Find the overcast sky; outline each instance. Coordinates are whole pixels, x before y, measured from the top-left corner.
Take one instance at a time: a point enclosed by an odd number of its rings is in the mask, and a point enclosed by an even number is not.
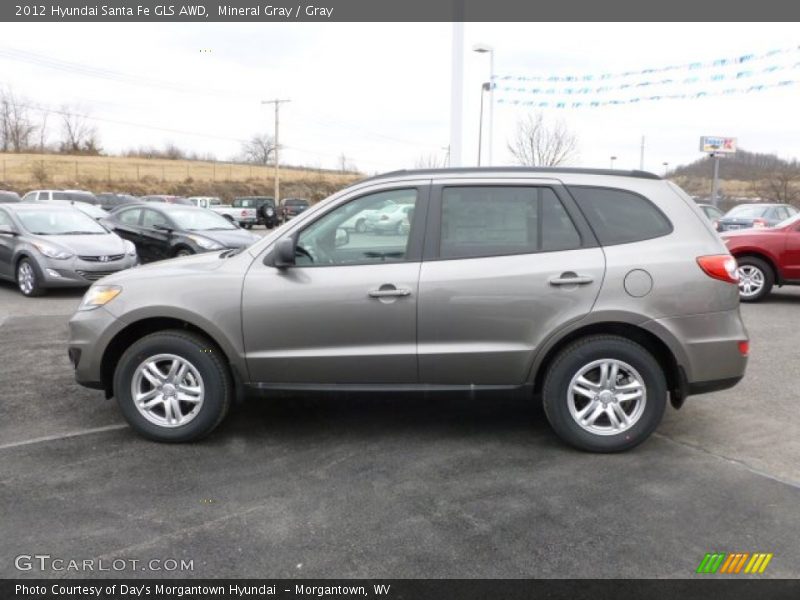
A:
[[[58,107],[68,103],[96,116],[102,146],[110,152],[171,141],[182,147],[228,160],[240,151],[241,141],[255,132],[273,132],[273,112],[259,101],[276,97],[292,99],[281,111],[282,162],[335,168],[342,152],[365,173],[412,167],[424,156],[444,156],[449,134],[451,24],[221,24],[130,24],[4,23],[0,40],[0,82],[39,105]],[[797,24],[465,24],[464,157],[467,165],[476,161],[480,87],[489,75],[488,56],[469,51],[476,41],[495,47],[495,73],[521,75],[600,74],[722,58],[799,45]],[[676,165],[697,159],[699,135],[738,136],[740,147],[792,157],[800,156],[800,84],[771,91],[693,100],[668,100],[613,107],[544,110],[547,120],[562,119],[578,138],[579,150],[574,166],[607,167],[613,154],[619,168],[638,168],[641,136],[645,136],[645,169],[662,172],[664,162]],[[517,119],[529,109],[495,104],[494,151],[496,164],[514,163],[506,147]],[[750,66],[757,69],[778,62],[785,68],[769,80],[800,79],[800,53],[788,53]],[[52,141],[59,135],[56,115],[49,120]],[[758,77],[731,84],[739,89],[761,81]]]

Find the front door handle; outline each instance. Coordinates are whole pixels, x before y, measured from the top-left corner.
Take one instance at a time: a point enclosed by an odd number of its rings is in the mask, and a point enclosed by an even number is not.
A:
[[[548,280],[551,285],[558,286],[590,284],[594,281],[594,278],[590,276],[586,276],[578,275],[573,272],[566,272],[558,276],[552,277]]]
[[[378,289],[370,290],[368,293],[369,297],[376,298],[404,297],[411,295],[411,290],[406,288],[399,288],[389,285],[385,285]]]

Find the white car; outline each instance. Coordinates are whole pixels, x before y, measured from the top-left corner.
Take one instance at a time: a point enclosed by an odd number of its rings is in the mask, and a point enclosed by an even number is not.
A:
[[[408,232],[410,228],[410,219],[414,206],[410,204],[395,204],[376,211],[369,211],[366,224],[367,230],[379,233],[391,233],[402,234]]]
[[[198,196],[187,198],[193,205],[211,210],[219,214],[232,222],[236,222],[242,227],[250,229],[257,223],[257,213],[255,208],[237,208],[225,203],[218,197],[204,197]]]

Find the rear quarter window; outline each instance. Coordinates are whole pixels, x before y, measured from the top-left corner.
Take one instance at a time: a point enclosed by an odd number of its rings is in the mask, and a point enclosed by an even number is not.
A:
[[[587,186],[570,186],[569,190],[602,245],[614,245],[641,241],[660,237],[671,233],[673,229],[671,222],[652,202],[643,196],[626,190]]]

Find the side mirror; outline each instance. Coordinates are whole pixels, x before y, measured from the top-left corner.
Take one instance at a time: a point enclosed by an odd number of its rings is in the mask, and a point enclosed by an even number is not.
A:
[[[295,240],[291,237],[285,237],[278,241],[275,248],[274,263],[274,267],[281,269],[287,268],[295,265]]]
[[[346,229],[342,228],[337,228],[335,235],[335,239],[334,244],[337,249],[350,243],[350,237],[349,233]]]
[[[167,226],[159,224],[157,224],[153,226],[154,229],[168,233],[170,236],[173,232],[173,229]]]
[[[4,235],[17,236],[18,234],[18,232],[10,230],[0,230],[0,235]]]

